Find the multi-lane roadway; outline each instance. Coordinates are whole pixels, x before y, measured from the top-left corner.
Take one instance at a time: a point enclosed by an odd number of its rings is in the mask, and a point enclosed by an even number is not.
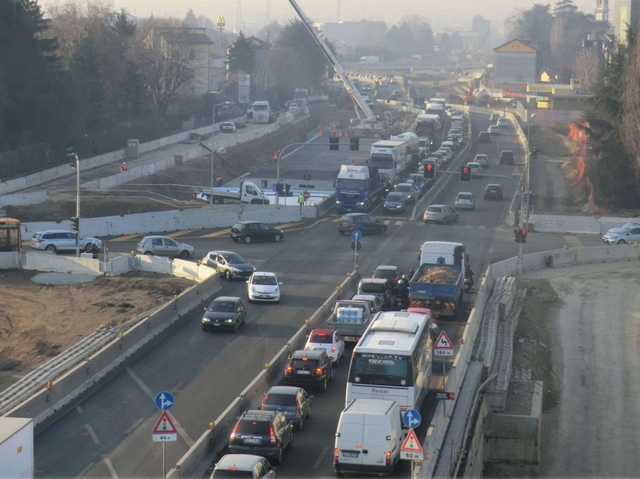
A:
[[[151,440],[151,430],[158,415],[152,396],[162,390],[172,391],[177,402],[171,412],[179,426],[178,441],[167,446],[167,465],[172,466],[189,447],[264,366],[345,277],[352,268],[353,258],[349,237],[338,235],[335,223],[339,216],[333,215],[308,224],[292,225],[282,243],[234,244],[223,232],[199,231],[178,232],[173,236],[194,246],[198,258],[210,250],[237,250],[260,270],[275,271],[283,283],[281,304],[275,305],[248,304],[248,324],[236,334],[209,334],[200,329],[200,311],[192,313],[167,337],[153,346],[146,354],[131,363],[112,380],[36,437],[36,477],[158,477],[162,469],[162,447]],[[511,234],[500,229],[501,219],[505,216],[514,187],[510,182],[481,178],[460,185],[457,179],[436,199],[438,203],[452,204],[458,191],[471,191],[479,199],[475,212],[460,212],[459,224],[437,226],[408,221],[409,215],[394,217],[383,216],[390,226],[386,235],[365,236],[359,258],[359,269],[367,276],[378,264],[396,264],[406,271],[416,267],[417,252],[421,243],[428,240],[459,241],[467,246],[473,268],[479,274],[488,262],[512,256],[518,250]],[[347,366],[346,362],[336,370],[336,376],[327,394],[314,392],[313,418],[296,438],[295,453],[286,454],[278,477],[332,476],[332,452],[335,427],[344,404],[344,391]],[[490,171],[507,176],[512,174],[513,167],[496,165],[500,149],[507,148],[516,151],[517,161],[523,157],[512,130],[491,144],[475,145],[478,132],[488,128],[488,115],[472,114],[472,153],[488,153],[492,160]],[[335,171],[335,164],[327,147],[326,153],[301,149],[290,159],[292,166],[312,169],[322,165],[321,171]],[[503,183],[506,199],[500,202],[482,200],[482,191],[488,182]],[[139,237],[126,237],[108,243],[111,251],[131,252]],[[239,282],[223,282],[223,293],[246,298],[246,284]],[[454,339],[465,318],[441,324]],[[526,248],[549,250],[548,242],[538,245],[532,237]],[[433,401],[427,401],[423,413],[427,421],[434,406]],[[435,377],[432,383],[435,388],[442,379]]]

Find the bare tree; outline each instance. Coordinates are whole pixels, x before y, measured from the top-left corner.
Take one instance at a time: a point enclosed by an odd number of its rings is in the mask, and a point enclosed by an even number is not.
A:
[[[640,112],[640,83],[638,80],[640,77],[640,42],[636,42],[632,49],[628,63],[623,75],[623,83],[624,87],[623,96],[623,110],[621,130],[621,136],[624,144],[627,150],[632,157],[637,169],[640,170],[640,115],[637,114]]]
[[[574,74],[574,78],[580,78],[582,83],[580,89],[583,94],[591,94],[591,88],[595,82],[599,71],[599,59],[596,53],[591,49],[582,49],[576,58],[573,70]]]

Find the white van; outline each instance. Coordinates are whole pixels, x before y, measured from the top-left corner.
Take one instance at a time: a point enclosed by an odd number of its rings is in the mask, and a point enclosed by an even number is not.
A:
[[[354,399],[347,406],[341,414],[336,435],[334,454],[334,470],[338,473],[351,472],[385,474],[393,474],[396,465],[400,459],[400,450],[404,436],[401,421],[400,409],[397,402],[388,400],[370,399]]]

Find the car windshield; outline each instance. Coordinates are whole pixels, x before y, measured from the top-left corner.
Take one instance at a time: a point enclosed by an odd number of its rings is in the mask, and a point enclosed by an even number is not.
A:
[[[253,110],[256,111],[265,111],[268,109],[268,105],[264,105],[265,104],[261,105],[254,105]]]
[[[376,278],[378,278],[390,280],[395,280],[396,276],[396,272],[393,270],[386,269],[382,269],[380,270],[376,270],[375,275]]]
[[[401,184],[396,187],[396,191],[401,192],[411,192],[411,187],[412,186],[408,185]]]
[[[215,301],[209,306],[208,310],[214,312],[234,312],[236,308],[236,304],[232,302]]]
[[[268,394],[266,400],[266,404],[273,405],[280,405],[295,406],[297,403],[295,395],[285,394]]]
[[[269,434],[269,427],[270,423],[267,421],[260,421],[244,420],[240,420],[237,426],[236,433],[239,434]]]
[[[339,220],[342,222],[355,222],[355,217],[354,217],[350,215],[345,215]]]
[[[364,187],[367,181],[363,179],[341,178],[336,180],[336,187],[347,189],[359,189]]]
[[[427,209],[428,212],[442,212],[442,207],[433,206],[429,206]]]
[[[247,263],[247,261],[240,255],[236,253],[228,253],[222,255],[226,262],[230,264],[236,264]]]
[[[277,284],[277,280],[275,276],[265,275],[254,275],[252,282],[253,284],[262,285],[275,285]]]
[[[323,333],[313,332],[310,337],[309,342],[312,343],[330,344],[333,342],[332,335],[332,334],[327,333]]]
[[[387,195],[386,201],[393,202],[398,202],[402,200],[403,196],[402,194],[398,193],[394,193],[392,192]]]

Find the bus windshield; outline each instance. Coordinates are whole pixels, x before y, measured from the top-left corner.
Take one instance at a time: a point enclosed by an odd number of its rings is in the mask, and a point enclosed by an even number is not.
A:
[[[413,375],[411,359],[409,356],[385,354],[356,353],[350,368],[348,382],[360,385],[370,384],[375,385],[401,386],[406,387],[413,386]]]

